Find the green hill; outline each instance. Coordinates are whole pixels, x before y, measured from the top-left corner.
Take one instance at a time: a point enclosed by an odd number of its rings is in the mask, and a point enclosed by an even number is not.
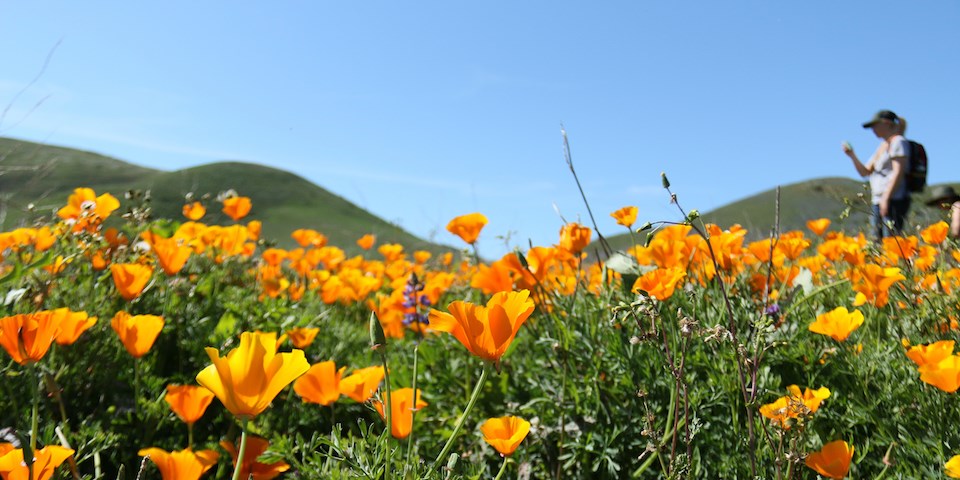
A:
[[[865,181],[836,177],[813,179],[780,187],[779,202],[776,187],[736,201],[711,211],[701,213],[704,222],[716,224],[724,228],[738,224],[748,229],[747,239],[754,240],[767,237],[778,223],[781,232],[800,229],[805,230],[806,221],[823,217],[831,219],[831,229],[852,233],[863,230],[868,232],[870,206],[869,189]],[[929,198],[927,194],[914,195],[908,222],[912,227],[929,224],[944,218],[945,213],[922,204]],[[621,234],[606,238],[613,250],[625,250],[633,244],[629,234]],[[638,234],[635,241],[642,242],[644,237]],[[591,245],[591,251],[599,249],[599,245]],[[697,208],[693,204],[685,208]],[[928,193],[933,186],[927,186]],[[952,184],[956,189],[958,184]]]
[[[49,216],[65,203],[74,187],[89,187],[100,193],[108,192],[120,199],[122,211],[131,206],[123,193],[133,190],[150,191],[150,208],[155,218],[182,219],[181,210],[188,193],[208,207],[202,222],[214,224],[229,224],[233,222],[220,211],[220,205],[215,200],[218,193],[231,189],[252,199],[252,213],[242,221],[259,220],[263,222],[263,238],[275,240],[280,246],[291,247],[296,244],[289,235],[297,228],[312,228],[327,236],[331,244],[357,254],[355,239],[369,232],[377,236],[377,243],[400,243],[409,250],[422,249],[434,252],[453,251],[450,247],[427,242],[375,216],[352,203],[292,173],[260,165],[236,162],[222,162],[169,172],[142,167],[95,153],[0,137],[0,230],[8,230],[27,222]]]

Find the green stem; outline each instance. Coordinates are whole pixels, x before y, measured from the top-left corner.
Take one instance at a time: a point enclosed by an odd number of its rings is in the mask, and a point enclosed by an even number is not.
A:
[[[481,373],[470,398],[463,412],[459,418],[450,437],[447,441],[440,453],[436,458],[430,470],[436,470],[449,452],[465,421],[467,416],[472,409],[479,397],[487,376],[489,368],[488,364],[484,363]]]
[[[416,412],[418,411],[417,404],[418,397],[417,390],[418,356],[419,343],[415,343],[414,350],[412,388],[414,397],[411,415],[411,430],[407,440],[407,449],[404,470],[407,471],[411,462],[414,442],[413,425],[415,425]]]
[[[135,378],[134,385],[135,389],[134,398],[134,411],[135,417],[139,418],[139,402],[141,385],[139,360],[140,359],[134,358],[134,368]]]
[[[240,479],[247,443],[248,434],[247,433],[248,419],[241,419],[241,427],[242,431],[240,444],[236,462],[235,470],[231,480],[238,480]]]
[[[30,445],[29,452],[24,452],[24,460],[28,468],[28,480],[35,480],[34,460],[36,453],[37,439],[39,427],[38,419],[39,403],[40,398],[39,389],[39,379],[35,365],[32,362],[28,364],[29,381],[31,382],[32,397],[32,411]]]
[[[392,434],[392,410],[391,387],[387,357],[385,352],[386,346],[382,344],[378,349],[384,369],[385,397],[383,408],[386,425],[384,435],[387,439],[384,466],[384,480],[389,480],[392,460],[392,450],[389,444],[389,439]]]
[[[32,393],[32,410],[31,425],[30,448],[31,452],[35,452],[37,443],[38,430],[39,428],[38,421],[39,399],[39,387],[36,367],[31,362],[28,367]]]
[[[188,448],[192,449],[194,437],[193,434],[193,423],[189,423],[187,424],[188,428]]]
[[[504,456],[504,461],[497,475],[494,480],[500,480],[506,471],[508,463],[510,462],[510,460],[508,456]]]

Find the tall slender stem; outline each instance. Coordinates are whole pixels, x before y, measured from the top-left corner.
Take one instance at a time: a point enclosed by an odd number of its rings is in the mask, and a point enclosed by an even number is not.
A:
[[[471,396],[463,412],[459,418],[450,437],[447,441],[440,453],[436,458],[430,470],[436,470],[445,457],[447,455],[464,424],[467,416],[471,411],[480,395],[480,393],[485,382],[490,366],[484,362],[482,370]]]
[[[412,458],[413,446],[414,442],[413,425],[415,425],[416,413],[418,409],[417,404],[418,397],[417,390],[418,357],[418,356],[419,342],[414,347],[414,351],[412,387],[414,397],[411,415],[411,430],[406,441],[408,441],[404,471],[410,468],[410,463]]]
[[[504,460],[502,465],[497,475],[494,480],[500,480],[506,471],[507,467],[507,466],[510,461],[509,457],[504,455]]]
[[[389,440],[392,435],[392,412],[393,406],[391,396],[391,387],[387,357],[385,352],[386,346],[382,345],[377,349],[380,353],[384,370],[385,396],[385,400],[383,408],[386,425],[384,433],[387,439],[386,443],[384,478],[384,480],[389,480],[390,476],[392,460],[392,450],[390,447]]]
[[[241,440],[238,452],[234,473],[231,480],[239,480],[241,475],[242,468],[247,445],[247,440],[248,436],[247,429],[249,420],[245,418],[241,420],[241,430],[242,428]]]

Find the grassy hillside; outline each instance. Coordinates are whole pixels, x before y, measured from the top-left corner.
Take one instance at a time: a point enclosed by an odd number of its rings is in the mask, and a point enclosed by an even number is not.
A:
[[[217,194],[231,188],[252,200],[253,208],[247,220],[260,220],[264,223],[263,238],[277,241],[280,246],[291,247],[295,245],[289,234],[297,228],[312,228],[328,236],[330,243],[356,253],[355,240],[366,233],[377,234],[378,243],[401,243],[408,249],[425,249],[436,253],[453,249],[420,239],[373,215],[352,203],[292,173],[264,166],[237,162],[223,162],[170,172],[141,167],[100,154],[0,137],[0,230],[7,230],[50,214],[63,205],[74,188],[82,186],[93,188],[98,194],[108,192],[120,199],[123,209],[129,206],[123,194],[130,190],[151,191],[151,207],[155,217],[181,219],[181,209],[186,194],[190,193],[207,206],[208,213],[203,222],[227,224],[233,222],[220,212],[220,204],[215,201]]]
[[[865,182],[847,178],[819,178],[780,187],[779,222],[780,232],[804,228],[807,220],[825,217],[832,220],[831,229],[853,233],[861,230],[868,231],[869,223],[869,188]],[[701,212],[704,222],[717,224],[725,228],[738,223],[749,231],[747,239],[754,240],[768,236],[778,222],[777,188],[773,188],[739,200],[708,212]],[[927,225],[945,217],[945,213],[922,204],[929,198],[927,194],[933,187],[928,187],[926,193],[915,195],[908,220],[909,225]],[[622,250],[631,246],[630,234],[621,234],[606,238],[613,250]],[[643,235],[636,235],[636,242],[643,242]],[[697,208],[693,204],[685,208]]]

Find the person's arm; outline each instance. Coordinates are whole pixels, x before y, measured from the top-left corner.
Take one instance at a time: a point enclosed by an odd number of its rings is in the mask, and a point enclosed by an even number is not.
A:
[[[873,173],[874,169],[875,161],[886,148],[888,142],[881,142],[881,144],[871,157],[867,164],[863,164],[859,159],[852,148],[847,144],[843,144],[843,150],[846,155],[850,157],[858,173],[861,177],[865,177]]]

